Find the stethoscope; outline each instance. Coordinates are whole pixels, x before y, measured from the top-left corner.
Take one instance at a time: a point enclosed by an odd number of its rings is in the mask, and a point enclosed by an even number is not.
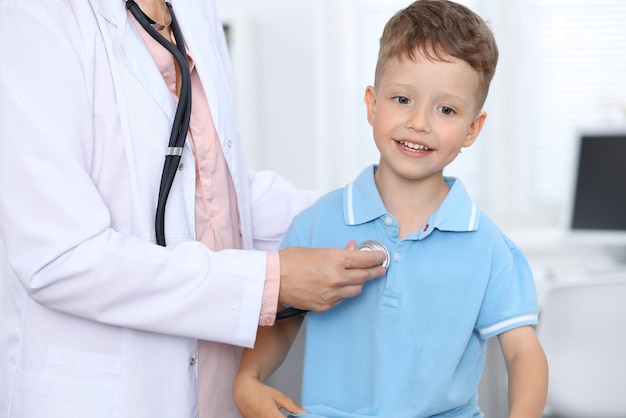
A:
[[[390,262],[390,255],[388,250],[384,244],[379,241],[375,240],[367,240],[362,242],[357,246],[357,250],[362,251],[382,251],[386,254],[386,258],[382,264],[382,265],[386,270],[389,266]],[[276,320],[280,320],[290,318],[299,315],[304,315],[309,311],[301,309],[292,307],[287,307],[277,313]]]
[[[155,228],[157,245],[165,246],[165,206],[181,159],[189,124],[191,112],[191,78],[183,36],[170,3],[165,2],[171,17],[171,26],[176,43],[176,47],[157,31],[163,29],[168,25],[162,25],[156,22],[146,15],[134,0],[126,0],[126,6],[138,22],[151,36],[171,53],[179,66],[181,77],[180,93],[167,149],[165,155],[165,160],[160,185],[155,220]]]

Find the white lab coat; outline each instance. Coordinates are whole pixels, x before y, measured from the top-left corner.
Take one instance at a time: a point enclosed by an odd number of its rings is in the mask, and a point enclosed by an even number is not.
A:
[[[244,246],[251,251],[212,252],[194,240],[194,203],[195,169],[191,148],[187,145],[167,204],[166,217],[167,249],[154,244],[154,213],[166,146],[176,105],[121,0],[0,0],[0,418],[160,418],[185,418],[197,415],[197,338],[245,346],[253,345],[261,305],[267,250],[276,247],[291,217],[313,199],[311,194],[297,191],[272,173],[252,173],[246,168],[236,128],[230,68],[221,25],[212,0],[176,0],[172,3],[207,96],[237,193]]]

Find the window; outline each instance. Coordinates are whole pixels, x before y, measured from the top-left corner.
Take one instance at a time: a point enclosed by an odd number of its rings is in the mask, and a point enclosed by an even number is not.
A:
[[[528,187],[531,200],[537,207],[559,207],[566,198],[574,153],[575,141],[581,130],[624,126],[626,119],[624,107],[626,98],[626,2],[619,0],[586,1],[560,0],[542,1],[534,0],[530,2],[523,2],[522,12],[525,19],[523,28],[527,41],[518,40],[524,55],[522,61],[527,83],[524,100],[527,104],[520,116],[531,123],[525,124],[525,136],[529,141],[531,151],[528,161],[533,173]]]

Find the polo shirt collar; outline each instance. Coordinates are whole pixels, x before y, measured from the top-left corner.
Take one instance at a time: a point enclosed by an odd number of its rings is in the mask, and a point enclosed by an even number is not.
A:
[[[361,174],[351,183],[345,186],[343,192],[343,197],[344,219],[347,225],[356,225],[366,223],[385,215],[387,211],[378,192],[374,179],[374,173],[377,167],[376,165],[371,165],[361,172]]]
[[[461,181],[457,178],[444,176],[444,180],[450,189],[446,197],[436,211],[430,217],[429,222],[432,227],[444,231],[453,231],[457,232],[474,231],[478,229],[480,217],[480,212],[475,204],[470,197]]]
[[[480,213],[476,205],[471,199],[461,181],[453,177],[443,177],[450,190],[438,209],[433,213],[427,222],[430,226],[429,230],[438,229],[444,231],[451,231],[460,232],[477,230],[479,225]],[[378,166],[372,165],[363,170],[353,182],[345,186],[343,190],[343,202],[344,220],[347,225],[356,225],[369,222],[388,214],[374,181],[374,172]]]

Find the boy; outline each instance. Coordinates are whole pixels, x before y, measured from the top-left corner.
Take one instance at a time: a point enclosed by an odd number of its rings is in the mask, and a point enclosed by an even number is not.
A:
[[[531,271],[521,251],[472,203],[459,179],[442,176],[444,169],[464,147],[472,146],[483,126],[487,115],[482,109],[497,62],[498,50],[492,33],[483,20],[465,7],[445,0],[419,0],[397,13],[385,26],[381,42],[374,86],[366,87],[365,98],[368,118],[380,156],[379,165],[367,168],[352,184],[330,193],[295,219],[282,245],[288,246],[334,247],[350,238],[379,240],[389,249],[390,263],[384,278],[368,283],[358,297],[345,301],[326,313],[308,313],[302,399],[310,417],[411,417],[484,417],[477,405],[477,390],[485,357],[486,339],[498,336],[509,374],[509,417],[539,418],[543,411],[547,390],[547,363],[533,329],[539,315]],[[297,316],[259,330],[255,350],[245,350],[234,388],[235,400],[243,417],[281,417],[280,408],[296,414],[306,412],[278,391],[261,383],[280,365],[303,320]]]

